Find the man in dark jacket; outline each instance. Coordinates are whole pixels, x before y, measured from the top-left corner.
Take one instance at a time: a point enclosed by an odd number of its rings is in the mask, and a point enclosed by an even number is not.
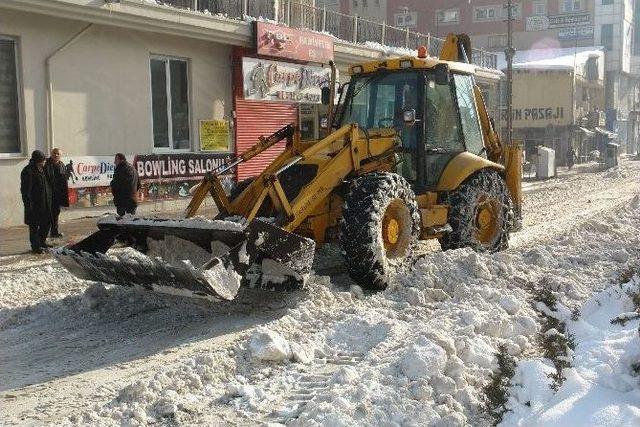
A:
[[[61,206],[69,207],[68,194],[68,178],[65,166],[61,159],[61,150],[55,147],[51,152],[51,156],[45,161],[45,172],[52,188],[52,202],[51,206],[52,214],[52,220],[50,237],[57,238],[63,237],[63,234],[59,232],[58,225],[58,221]]]
[[[140,188],[138,173],[132,165],[128,163],[123,153],[116,153],[114,162],[116,166],[114,172],[113,178],[110,184],[113,196],[114,204],[117,210],[117,214],[120,216],[127,214],[135,214],[137,206],[137,192]]]
[[[44,170],[45,156],[40,150],[34,150],[28,165],[21,171],[21,191],[24,207],[24,221],[29,227],[30,240],[32,253],[37,254],[43,253],[43,248],[49,247],[46,241],[51,223],[51,211],[52,193],[51,188]]]

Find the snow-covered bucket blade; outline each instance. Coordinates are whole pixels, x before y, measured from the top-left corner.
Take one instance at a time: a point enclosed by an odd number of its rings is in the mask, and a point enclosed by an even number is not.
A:
[[[303,285],[310,272],[314,254],[315,245],[312,240],[287,232],[278,227],[262,221],[254,220],[248,226],[227,221],[191,220],[166,220],[126,217],[121,219],[109,218],[97,222],[100,230],[77,244],[57,249],[53,253],[60,263],[79,278],[126,286],[138,286],[159,292],[218,300],[229,300],[235,297],[241,284],[257,287],[277,288],[281,289],[299,287]],[[116,238],[126,242],[132,247],[106,254]]]
[[[272,224],[259,220],[254,220],[248,225],[246,244],[241,244],[230,252],[231,262],[238,267],[249,286],[273,289],[290,289],[302,287],[310,274],[315,253],[315,242],[308,238],[292,233]]]

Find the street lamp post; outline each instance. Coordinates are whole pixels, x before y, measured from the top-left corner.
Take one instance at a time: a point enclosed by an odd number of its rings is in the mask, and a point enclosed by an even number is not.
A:
[[[507,63],[507,144],[512,144],[513,134],[512,100],[513,96],[513,82],[512,78],[513,74],[513,60],[516,51],[513,45],[513,32],[512,25],[513,19],[512,0],[508,0],[507,5],[507,47],[505,50],[505,55]]]

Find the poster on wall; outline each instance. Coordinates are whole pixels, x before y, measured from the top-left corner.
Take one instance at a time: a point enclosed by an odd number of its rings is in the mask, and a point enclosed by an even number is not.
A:
[[[228,120],[199,120],[199,127],[200,147],[202,151],[220,151],[227,152],[231,151],[230,143],[231,139],[230,130],[230,125]]]
[[[109,186],[110,182],[113,177],[113,172],[115,168],[114,160],[114,156],[76,156],[68,158],[63,158],[68,179],[68,183],[70,188]]]
[[[321,102],[321,87],[326,86],[330,80],[330,69],[322,67],[288,63],[245,57],[242,62],[244,98],[250,100],[283,101],[290,101],[316,104]]]

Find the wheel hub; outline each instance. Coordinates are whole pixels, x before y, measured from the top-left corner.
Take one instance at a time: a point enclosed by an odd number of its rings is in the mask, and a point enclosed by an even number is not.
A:
[[[391,218],[388,222],[386,228],[386,240],[392,245],[397,243],[399,236],[399,223],[395,218]]]
[[[481,202],[480,206],[478,208],[475,221],[477,230],[476,231],[478,240],[484,244],[486,244],[492,241],[498,231],[498,208],[495,200],[488,199]]]

